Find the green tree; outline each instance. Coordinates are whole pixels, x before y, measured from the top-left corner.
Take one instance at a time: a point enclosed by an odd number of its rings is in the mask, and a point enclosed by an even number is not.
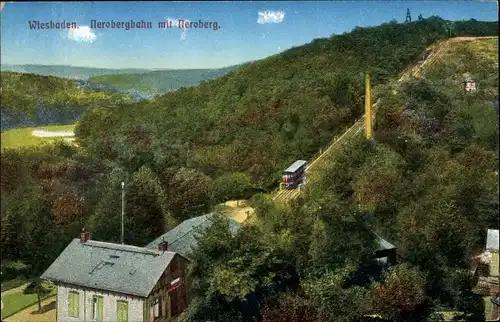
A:
[[[345,287],[356,267],[348,265],[337,270],[328,272],[319,278],[307,279],[301,283],[303,287],[306,295],[313,307],[317,309],[320,316],[329,321],[360,321],[362,317],[370,312],[371,307],[370,298],[370,294],[368,290],[358,286],[347,288]]]
[[[263,320],[270,322],[280,322],[284,321],[291,322],[325,322],[330,320],[320,317],[313,306],[308,301],[293,293],[285,293],[276,299],[272,299],[266,302],[262,309]]]
[[[207,211],[210,205],[211,189],[212,182],[211,178],[207,176],[198,170],[190,168],[180,168],[168,182],[169,207],[177,218],[184,219],[188,217],[190,213],[202,213]]]
[[[412,267],[407,264],[401,264],[393,267],[390,272],[386,272],[382,282],[374,283],[373,288],[373,308],[377,313],[387,317],[399,319],[409,313],[413,313],[417,312],[426,304],[427,298],[425,290],[426,286],[426,279],[424,274],[417,269]]]
[[[363,209],[369,211],[373,211],[377,208],[386,208],[389,202],[392,198],[394,194],[394,188],[396,184],[403,177],[405,166],[401,156],[390,149],[381,145],[377,145],[376,152],[363,166],[357,173],[353,183],[354,197]]]
[[[233,199],[240,199],[244,197],[246,191],[252,187],[251,181],[247,174],[243,173],[228,173],[222,175],[213,181],[212,197],[214,201],[218,203]]]
[[[27,285],[23,292],[25,294],[37,294],[38,312],[41,313],[42,309],[41,302],[43,298],[51,293],[53,288],[51,285],[46,282],[45,282],[38,278],[36,278],[36,279]]]
[[[143,246],[147,244],[155,238],[164,233],[165,225],[165,212],[163,197],[165,194],[155,174],[148,168],[144,166],[131,176],[131,181],[126,184],[126,204],[125,209],[126,215],[125,230],[126,228],[125,239],[130,244]]]
[[[122,205],[121,186],[121,182],[125,182],[127,190],[126,199],[129,192],[129,185],[131,176],[122,168],[115,164],[108,164],[107,175],[102,177],[96,184],[94,196],[94,211],[87,219],[85,227],[92,232],[92,236],[97,239],[116,243],[120,242],[121,234],[121,209]],[[126,216],[126,220],[129,220],[130,216]]]
[[[192,261],[189,274],[195,288],[197,303],[205,303],[190,309],[190,314],[206,318],[215,318],[223,312],[238,312],[246,319],[259,314],[259,303],[270,289],[276,288],[278,289],[289,281],[290,272],[278,254],[275,244],[267,243],[261,237],[263,232],[256,226],[242,226],[235,235],[230,232],[228,219],[217,215],[212,221],[210,228],[204,230],[198,238],[198,245],[191,255]],[[209,303],[212,303],[212,308],[208,309]],[[202,309],[205,313],[195,312]]]

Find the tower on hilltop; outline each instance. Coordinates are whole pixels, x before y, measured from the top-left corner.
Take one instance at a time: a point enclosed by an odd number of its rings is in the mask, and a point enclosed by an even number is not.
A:
[[[410,11],[411,10],[407,9],[407,13],[405,21],[405,23],[407,23],[411,22],[411,16]]]

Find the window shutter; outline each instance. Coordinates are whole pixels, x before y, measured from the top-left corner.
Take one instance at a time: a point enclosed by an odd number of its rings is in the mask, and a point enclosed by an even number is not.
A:
[[[117,318],[119,322],[127,322],[128,320],[128,303],[123,301],[118,301],[118,307]]]
[[[68,315],[71,317],[78,317],[79,313],[79,294],[71,291],[68,296]]]
[[[103,298],[101,297],[96,298],[98,299],[98,317],[99,321],[103,321]]]
[[[124,302],[126,303],[123,303],[123,322],[128,322],[128,303]]]
[[[117,301],[117,320],[118,322],[122,322],[123,321],[122,318],[122,303],[119,301]]]
[[[79,316],[79,294],[77,293],[73,293],[74,297],[74,316],[77,317]]]
[[[68,315],[72,317],[73,315],[73,293],[70,292],[68,295]]]

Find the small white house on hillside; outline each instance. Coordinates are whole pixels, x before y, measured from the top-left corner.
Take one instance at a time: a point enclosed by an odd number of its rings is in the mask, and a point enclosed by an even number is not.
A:
[[[74,239],[45,272],[41,277],[57,285],[58,289],[56,311],[57,321],[111,321],[115,322],[158,321],[171,321],[187,308],[188,302],[186,287],[186,273],[187,261],[182,255],[168,250],[168,243],[161,243],[153,249],[90,240],[90,233],[84,231],[79,239]]]

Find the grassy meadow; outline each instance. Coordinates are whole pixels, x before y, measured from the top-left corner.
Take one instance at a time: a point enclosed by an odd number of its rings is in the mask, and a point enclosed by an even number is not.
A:
[[[57,140],[62,140],[62,137],[38,137],[31,134],[34,130],[57,131],[74,131],[75,123],[70,125],[59,125],[36,127],[30,127],[13,129],[5,131],[1,133],[1,149],[10,148],[19,148],[40,145],[53,142]]]

